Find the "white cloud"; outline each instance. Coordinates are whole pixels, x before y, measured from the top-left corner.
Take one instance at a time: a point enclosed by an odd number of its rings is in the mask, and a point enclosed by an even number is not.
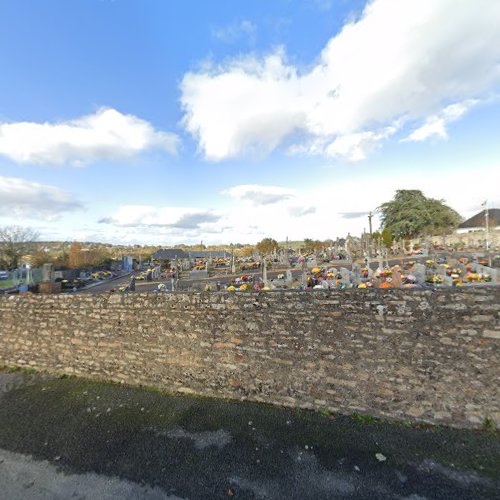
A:
[[[98,222],[125,227],[162,227],[166,229],[193,230],[211,230],[213,224],[219,221],[220,217],[217,213],[211,210],[202,210],[194,208],[170,207],[165,207],[157,208],[152,206],[140,205],[124,205],[119,208],[117,212],[110,217],[104,217]]]
[[[401,141],[411,141],[420,142],[434,136],[444,139],[448,139],[447,129],[447,125],[459,119],[473,106],[479,102],[477,100],[469,99],[469,100],[447,106],[439,114],[428,117],[422,126],[413,131],[409,136]]]
[[[196,138],[206,158],[215,161],[250,153],[267,154],[288,138],[298,133],[303,136],[289,151],[347,157],[352,160],[363,159],[376,143],[386,138],[408,121],[425,120],[442,115],[453,106],[460,106],[463,101],[480,98],[500,83],[500,2],[484,0],[458,2],[454,0],[374,0],[368,4],[360,18],[345,25],[341,32],[331,39],[312,66],[304,72],[288,62],[282,48],[263,58],[248,56],[186,74],[181,84],[184,127]],[[443,135],[444,130],[438,122],[429,133]]]
[[[175,155],[180,139],[173,133],[158,131],[148,122],[132,115],[126,115],[110,108],[101,108],[96,113],[65,122],[55,123],[36,123],[30,122],[0,123],[0,153],[15,162],[23,163],[79,166],[96,160],[122,160],[131,158],[146,151],[156,148]]]
[[[323,150],[328,157],[343,157],[353,162],[363,160],[375,149],[380,141],[389,137],[396,131],[396,127],[388,127],[378,132],[373,132],[369,131],[350,134],[340,135]]]
[[[254,243],[268,236],[284,242],[287,236],[292,240],[307,238],[324,239],[346,236],[349,231],[352,235],[360,235],[364,229],[368,231],[368,213],[393,197],[397,189],[421,189],[426,196],[439,199],[444,198],[447,203],[465,217],[470,217],[479,211],[481,203],[488,198],[490,208],[498,207],[498,186],[500,182],[500,166],[498,162],[485,165],[475,165],[472,170],[466,162],[446,169],[436,168],[430,171],[421,172],[415,160],[409,170],[392,172],[391,176],[380,176],[377,171],[354,171],[348,179],[338,179],[335,172],[326,169],[323,177],[296,189],[293,197],[270,204],[259,204],[250,199],[234,198],[226,194],[212,199],[214,209],[206,207],[186,208],[143,205],[123,205],[110,214],[99,212],[101,208],[89,207],[89,211],[94,210],[91,218],[87,212],[64,217],[61,221],[48,223],[46,229],[40,230],[43,238],[73,239],[77,235],[87,234],[87,239],[119,243],[155,244],[172,245],[183,243],[196,244],[203,240],[205,244]],[[376,214],[372,222],[374,230],[379,226]],[[101,224],[89,223],[89,218],[96,222],[99,217],[104,217]],[[4,224],[18,224],[20,220],[13,218]],[[37,226],[32,221],[28,225]]]
[[[54,219],[59,217],[63,213],[82,209],[83,205],[70,194],[56,187],[26,180],[20,178],[6,177],[0,176],[0,205],[2,208],[2,215],[14,218],[21,217],[29,217],[37,219]]]
[[[223,194],[227,194],[233,198],[241,200],[246,200],[250,201],[256,205],[266,205],[275,203],[290,199],[295,196],[295,191],[293,190],[277,186],[251,185],[236,185],[222,192]]]
[[[312,214],[316,213],[316,207],[312,206],[291,206],[288,210],[289,213],[291,217],[301,217]]]
[[[216,39],[225,43],[233,43],[244,37],[246,37],[251,43],[255,43],[257,28],[255,24],[248,20],[239,20],[241,21],[236,21],[224,27],[212,28],[212,36]]]

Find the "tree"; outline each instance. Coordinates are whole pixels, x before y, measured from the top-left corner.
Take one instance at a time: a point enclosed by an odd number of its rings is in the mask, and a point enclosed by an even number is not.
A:
[[[384,246],[387,248],[391,248],[393,241],[393,236],[390,230],[386,228],[382,230],[382,232],[380,237]]]
[[[73,242],[70,247],[69,254],[68,262],[68,266],[73,269],[80,268],[84,266],[84,257],[82,253],[82,248],[81,244],[77,242]]]
[[[242,248],[238,251],[238,252],[241,257],[250,257],[253,255],[256,250],[257,249],[253,246],[246,246]]]
[[[257,243],[256,248],[257,251],[262,255],[267,255],[273,253],[273,252],[278,250],[279,246],[279,245],[276,240],[275,240],[271,238],[264,238],[261,242]]]
[[[28,254],[35,249],[35,240],[39,237],[38,233],[30,228],[25,228],[18,226],[6,226],[1,228],[0,229],[0,268],[2,268],[10,270],[19,267],[21,257]]]
[[[455,210],[444,204],[444,201],[425,197],[420,190],[397,190],[396,194],[392,200],[383,204],[378,208],[381,214],[382,228],[388,230],[396,239],[413,238],[424,235],[439,234],[444,234],[453,230],[462,220],[460,216]]]
[[[328,246],[328,243],[319,241],[320,240],[313,240],[309,238],[305,238],[304,241],[303,250],[307,253],[311,253],[322,250]]]

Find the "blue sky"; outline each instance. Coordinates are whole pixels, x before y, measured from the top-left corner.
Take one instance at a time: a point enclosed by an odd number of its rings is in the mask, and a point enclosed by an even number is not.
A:
[[[264,238],[326,238],[359,233],[368,225],[365,213],[392,197],[395,189],[421,189],[428,195],[444,199],[464,216],[472,215],[486,198],[492,206],[500,206],[500,101],[497,94],[500,86],[500,4],[494,0],[458,3],[448,0],[375,0],[371,2],[339,0],[210,1],[112,0],[0,0],[0,225],[17,224],[38,228],[43,239],[78,239],[124,243],[254,242]]]

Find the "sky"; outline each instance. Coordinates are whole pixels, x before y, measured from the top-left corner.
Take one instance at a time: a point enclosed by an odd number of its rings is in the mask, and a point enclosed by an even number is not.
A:
[[[0,0],[0,226],[19,225],[37,229],[42,240],[89,241],[155,245],[255,243],[268,236],[278,240],[327,239],[368,231],[368,213],[393,197],[397,189],[421,189],[426,196],[442,199],[466,218],[475,214],[486,199],[490,207],[500,208],[500,6],[499,0],[255,0],[251,2],[181,0]],[[374,230],[381,221],[374,216]]]

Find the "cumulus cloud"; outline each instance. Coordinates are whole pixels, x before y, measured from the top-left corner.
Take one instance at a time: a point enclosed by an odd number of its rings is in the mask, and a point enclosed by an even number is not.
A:
[[[358,218],[361,217],[365,216],[369,214],[369,212],[364,212],[354,211],[352,212],[340,212],[340,214],[343,218],[348,219]]]
[[[413,131],[409,136],[401,141],[411,141],[420,142],[434,136],[444,139],[448,139],[447,128],[448,124],[457,120],[461,117],[472,107],[479,101],[471,99],[459,103],[453,104],[446,107],[439,114],[428,117],[422,126]]]
[[[457,2],[453,0],[374,0],[367,5],[359,18],[346,24],[340,32],[328,42],[316,61],[305,71],[288,62],[284,50],[280,49],[264,57],[247,56],[187,73],[181,83],[181,101],[184,111],[183,125],[196,138],[206,159],[216,161],[250,153],[267,154],[289,138],[302,137],[288,150],[293,153],[321,154],[330,157],[344,156],[352,160],[361,160],[379,143],[393,134],[407,123],[421,122],[435,131],[420,132],[420,136],[443,135],[444,123],[427,124],[435,115],[446,121],[446,112],[467,100],[480,98],[500,83],[500,2],[477,0],[473,2]]]
[[[79,166],[96,160],[125,160],[152,149],[158,149],[175,155],[179,144],[179,137],[173,133],[158,131],[148,122],[135,116],[123,114],[113,108],[101,108],[96,113],[65,122],[53,123],[36,123],[30,122],[0,123],[0,154],[17,163],[63,165]]]
[[[125,205],[120,207],[116,213],[109,217],[102,218],[97,222],[124,227],[152,227],[184,230],[191,229],[201,229],[208,230],[212,229],[211,224],[218,222],[221,217],[220,215],[210,210],[202,210],[193,208],[167,207],[157,208],[152,206],[140,205]]]
[[[74,198],[71,194],[53,186],[38,183],[19,178],[7,177],[0,176],[0,205],[2,208],[2,215],[13,217],[29,217],[39,219],[54,219],[59,217],[63,213],[79,210],[83,208],[82,203]]]
[[[216,39],[225,43],[233,43],[244,37],[248,39],[251,43],[255,43],[257,28],[255,24],[248,20],[240,20],[223,27],[212,28],[212,36]]]
[[[277,186],[251,185],[236,185],[222,192],[223,194],[227,194],[233,198],[237,199],[250,201],[256,205],[266,205],[276,203],[293,198],[295,195],[295,191],[293,190]]]
[[[314,214],[317,210],[316,207],[312,206],[293,206],[288,209],[290,216],[295,217],[302,217],[308,215]]]

